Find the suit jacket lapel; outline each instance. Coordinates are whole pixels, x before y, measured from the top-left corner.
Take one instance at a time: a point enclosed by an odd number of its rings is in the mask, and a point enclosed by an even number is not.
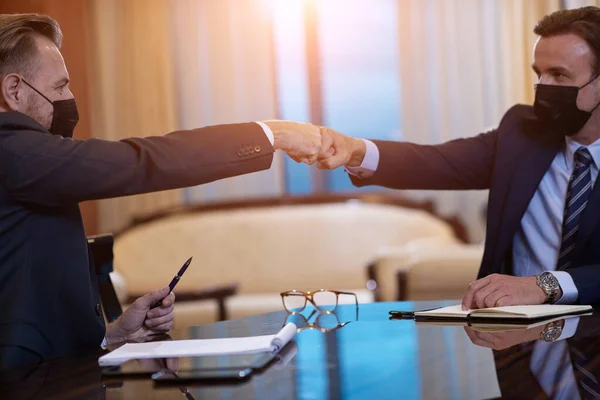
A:
[[[499,230],[498,240],[494,257],[494,265],[502,265],[507,252],[511,246],[514,237],[520,225],[523,216],[546,171],[564,142],[564,137],[559,137],[555,135],[545,134],[538,132],[533,135],[528,135],[524,137],[525,142],[518,153],[516,162],[512,173],[512,177],[508,182],[507,192],[502,209],[502,219]],[[499,271],[506,274],[511,271]]]
[[[579,228],[574,257],[575,262],[580,256],[584,246],[592,232],[593,229],[596,225],[600,216],[600,211],[596,205],[600,203],[600,189],[598,180],[597,178],[586,207],[580,218]]]

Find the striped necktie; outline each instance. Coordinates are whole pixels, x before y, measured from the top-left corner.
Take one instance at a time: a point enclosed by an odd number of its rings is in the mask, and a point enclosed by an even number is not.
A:
[[[558,270],[568,269],[571,265],[577,238],[580,218],[587,204],[589,196],[592,190],[592,183],[590,166],[594,162],[590,153],[586,148],[580,147],[575,153],[574,157],[575,165],[574,171],[569,181],[564,211],[562,231],[562,240],[557,265]]]

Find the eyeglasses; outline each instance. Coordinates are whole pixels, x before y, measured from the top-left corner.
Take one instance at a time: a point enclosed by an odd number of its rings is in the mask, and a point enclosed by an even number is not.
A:
[[[316,309],[307,317],[298,313],[289,314],[284,321],[283,326],[290,322],[295,324],[298,332],[309,329],[315,329],[325,333],[335,331],[354,321],[341,322],[336,314],[332,312],[326,313],[319,313]],[[318,315],[313,324],[309,322],[313,316],[318,313]],[[358,306],[356,317],[358,318]]]
[[[297,313],[302,311],[306,307],[307,301],[313,304],[318,311],[324,313],[329,313],[335,310],[339,302],[339,296],[344,295],[353,296],[354,298],[355,305],[358,306],[358,300],[355,293],[332,290],[321,289],[316,291],[309,291],[305,292],[294,290],[280,293],[285,310],[289,313]]]

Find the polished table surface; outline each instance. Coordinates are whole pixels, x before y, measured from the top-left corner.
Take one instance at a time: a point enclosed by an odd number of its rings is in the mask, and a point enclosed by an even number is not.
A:
[[[424,309],[453,304],[457,302],[406,302],[365,304],[360,306],[357,321],[355,305],[340,305],[336,311],[336,321],[322,319],[315,325],[327,328],[344,325],[333,331],[325,332],[319,329],[304,329],[297,334],[293,348],[287,360],[271,367],[239,385],[187,386],[187,399],[409,399],[414,398],[445,399],[507,398],[594,398],[594,392],[600,391],[600,319],[595,315],[579,317],[577,324],[569,324],[570,338],[549,343],[538,340],[544,325],[530,329],[496,333],[481,332],[462,326],[441,326],[418,324],[410,320],[389,320],[388,310]],[[185,399],[181,388],[156,388],[151,380],[128,380],[108,383],[102,376],[96,353],[73,359],[56,360],[26,369],[0,373],[0,399]],[[236,337],[277,333],[286,320],[287,314],[281,311],[243,319],[227,321],[171,332],[173,339]],[[315,323],[316,314],[307,323]],[[310,309],[302,313],[309,317]]]

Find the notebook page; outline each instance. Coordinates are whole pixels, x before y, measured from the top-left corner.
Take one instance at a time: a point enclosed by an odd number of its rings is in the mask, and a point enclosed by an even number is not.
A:
[[[500,317],[505,316],[508,314],[528,317],[531,318],[541,317],[580,311],[591,309],[591,306],[567,305],[556,305],[545,304],[541,305],[528,305],[514,306],[500,307],[476,310],[471,311],[472,315],[483,314],[499,314]],[[493,315],[486,315],[491,317]]]
[[[118,365],[130,359],[157,358],[211,356],[217,355],[268,352],[276,352],[286,345],[295,335],[297,327],[292,323],[288,323],[278,334],[250,337],[210,339],[163,341],[144,343],[128,343],[110,353],[100,357],[99,364],[104,366],[109,365]]]
[[[449,306],[433,310],[420,312],[415,312],[415,315],[446,315],[465,316],[465,317],[469,315],[470,311],[463,311],[461,305],[452,305],[454,306]]]

